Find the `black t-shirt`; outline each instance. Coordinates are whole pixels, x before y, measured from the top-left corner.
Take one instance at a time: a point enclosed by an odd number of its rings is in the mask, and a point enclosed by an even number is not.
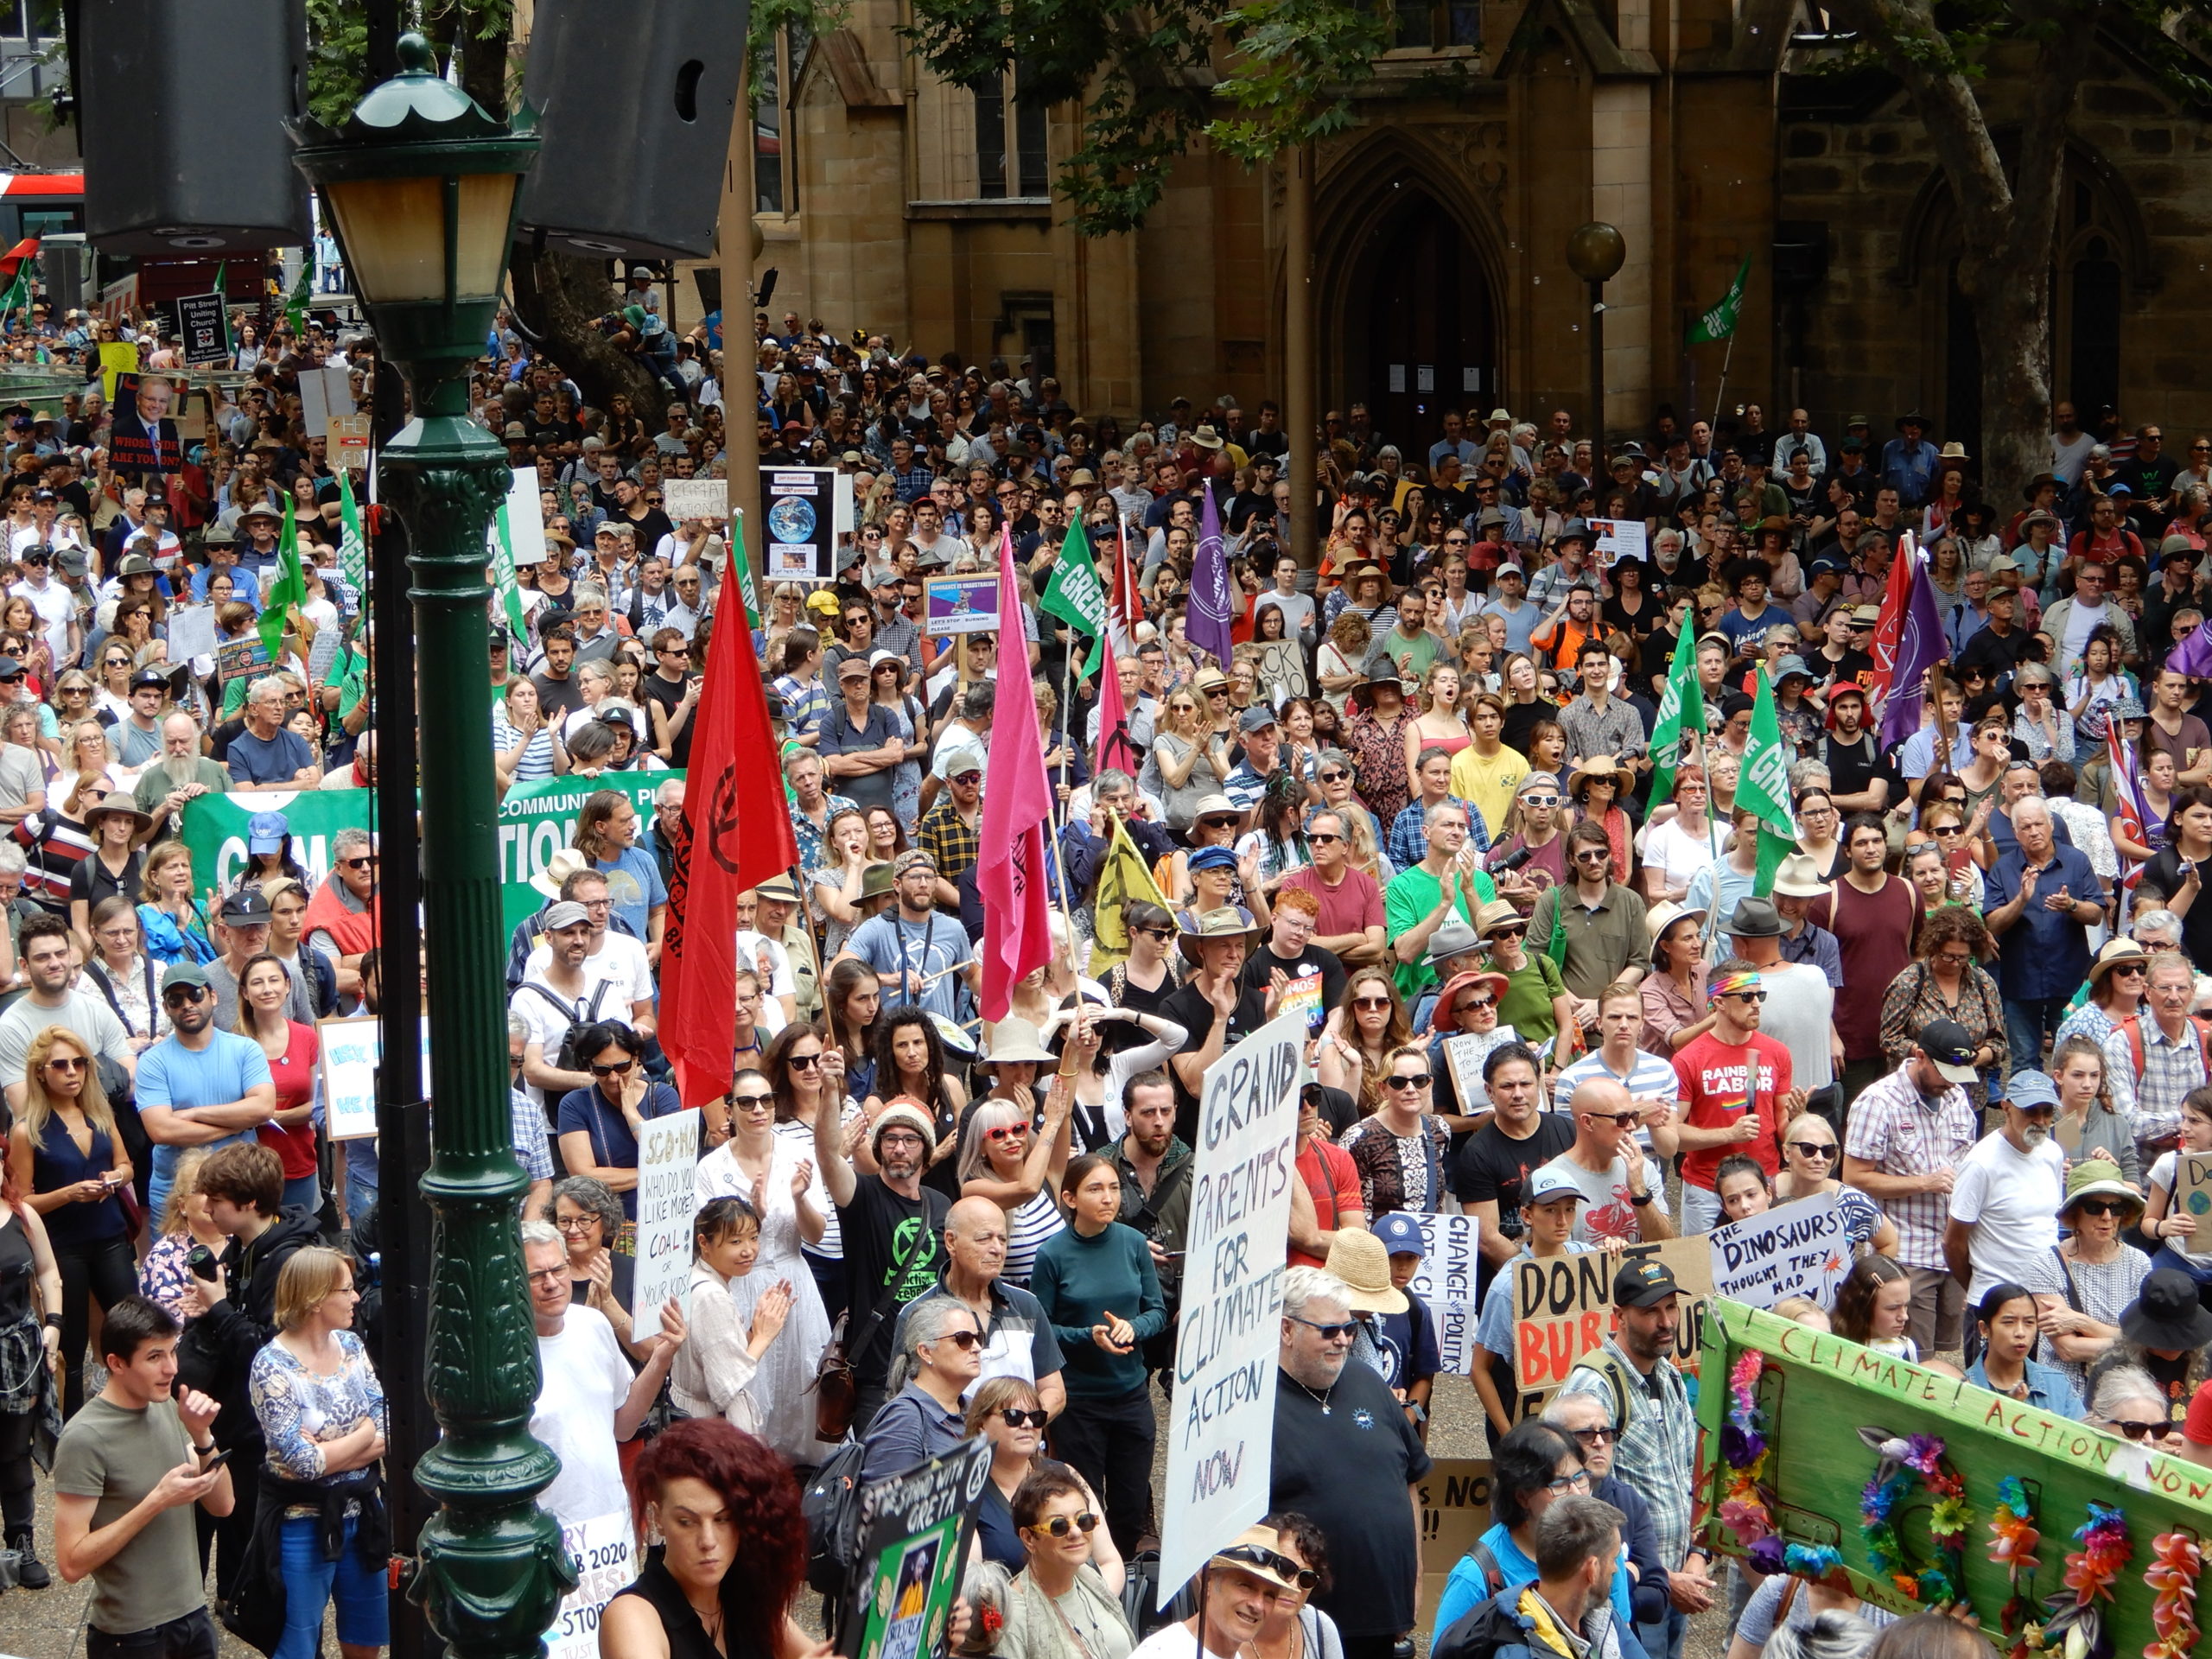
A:
[[[838,1205],[851,1328],[856,1340],[877,1303],[890,1294],[884,1317],[852,1358],[857,1377],[863,1384],[880,1385],[886,1380],[893,1350],[893,1329],[900,1307],[931,1290],[945,1265],[940,1235],[950,1204],[944,1193],[925,1187],[918,1198],[909,1200],[893,1192],[880,1177],[859,1174],[852,1204]]]
[[[1194,981],[1163,1000],[1158,1007],[1159,1016],[1184,1027],[1188,1035],[1180,1053],[1195,1053],[1205,1046],[1215,1021],[1215,1009]],[[1264,994],[1247,987],[1243,990],[1221,1046],[1224,1052],[1267,1024]],[[1193,1147],[1198,1145],[1198,1096],[1188,1089],[1173,1064],[1167,1068],[1176,1096],[1176,1134]]]
[[[660,707],[666,719],[671,723],[688,688],[688,679],[681,678],[671,683],[656,671],[642,677],[641,688],[646,696]],[[671,766],[680,770],[687,766],[695,722],[688,721],[671,744]]]
[[[549,723],[563,719],[584,706],[579,682],[573,671],[568,676],[556,679],[543,672],[531,676],[531,682],[537,690],[542,715]]]
[[[2031,632],[2016,625],[2009,634],[2001,638],[1986,626],[1971,636],[1955,659],[1955,669],[1961,673],[1967,668],[1978,664],[1989,668],[1993,677],[2011,672],[2025,658],[2033,640]]]
[[[1315,1595],[1315,1604],[1333,1618],[1344,1637],[1364,1641],[1400,1635],[1414,1628],[1419,1561],[1415,1529],[1408,1514],[1408,1487],[1430,1472],[1431,1460],[1387,1383],[1370,1366],[1353,1361],[1319,1396],[1285,1374],[1276,1391],[1269,1509],[1300,1512],[1316,1521],[1325,1536],[1333,1586]]]
[[[1901,797],[1902,779],[1893,762],[1882,754],[1872,734],[1862,730],[1858,741],[1846,745],[1832,734],[1823,738],[1816,748],[1820,759],[1829,768],[1831,792],[1848,796],[1864,793],[1873,779],[1881,778],[1889,783],[1888,802],[1893,806]]]
[[[1309,944],[1294,958],[1286,960],[1275,953],[1272,944],[1264,944],[1248,960],[1243,978],[1246,992],[1257,991],[1264,998],[1275,969],[1281,969],[1289,982],[1286,995],[1297,996],[1318,986],[1319,999],[1309,1010],[1309,1036],[1318,1036],[1330,1011],[1340,1003],[1347,976],[1340,961],[1333,953]]]
[[[1530,734],[1535,725],[1545,721],[1557,721],[1561,711],[1558,706],[1539,697],[1525,704],[1509,702],[1500,733],[1504,747],[1525,756],[1528,753]]]
[[[1573,1120],[1563,1113],[1540,1112],[1531,1135],[1517,1141],[1504,1134],[1494,1119],[1469,1136],[1459,1152],[1452,1179],[1454,1194],[1465,1204],[1497,1201],[1501,1232],[1516,1239],[1522,1235],[1522,1185],[1528,1173],[1565,1152],[1573,1141]]]
[[[1821,689],[1839,683],[1857,683],[1863,690],[1868,685],[1873,665],[1871,654],[1848,647],[1840,658],[1831,662],[1824,650],[1816,650],[1805,659],[1808,666],[1821,677],[1819,683]]]
[[[648,508],[643,518],[629,518],[618,512],[615,516],[619,521],[628,523],[633,527],[636,544],[641,557],[650,556],[658,546],[661,539],[673,534],[673,523],[659,507]]]

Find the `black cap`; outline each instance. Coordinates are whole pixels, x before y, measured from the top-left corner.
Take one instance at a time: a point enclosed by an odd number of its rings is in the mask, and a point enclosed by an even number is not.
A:
[[[154,668],[141,668],[131,677],[129,689],[133,691],[140,689],[151,688],[166,691],[169,686],[169,680],[167,675]]]
[[[1616,1307],[1649,1307],[1679,1294],[1680,1287],[1669,1266],[1653,1257],[1627,1262],[1619,1269],[1613,1284],[1613,1300]]]
[[[1980,1080],[1973,1062],[1976,1044],[1968,1032],[1957,1021],[1940,1018],[1929,1021],[1915,1034],[1914,1042],[1936,1067],[1940,1074],[1948,1081],[1964,1086]]]
[[[220,918],[226,925],[244,925],[269,923],[272,918],[269,901],[257,887],[247,887],[237,890],[224,899],[219,912]]]

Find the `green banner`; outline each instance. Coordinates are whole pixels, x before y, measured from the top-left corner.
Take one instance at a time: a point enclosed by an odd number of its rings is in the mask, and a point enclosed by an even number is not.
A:
[[[195,889],[203,895],[236,881],[246,862],[247,823],[255,812],[278,811],[286,817],[293,838],[293,855],[319,886],[331,872],[331,841],[344,828],[372,829],[373,790],[349,790],[203,796],[186,804],[182,838],[192,854]],[[544,898],[530,883],[557,851],[571,844],[576,818],[584,802],[600,788],[618,789],[628,796],[639,817],[641,835],[654,817],[653,794],[664,782],[684,778],[682,772],[620,772],[589,780],[559,779],[516,785],[500,803],[498,826],[503,925],[508,931],[542,905]]]

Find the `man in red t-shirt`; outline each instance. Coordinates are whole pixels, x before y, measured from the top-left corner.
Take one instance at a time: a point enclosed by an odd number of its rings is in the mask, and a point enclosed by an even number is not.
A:
[[[1370,875],[1350,864],[1350,828],[1342,815],[1331,807],[1318,808],[1307,817],[1306,836],[1312,864],[1283,878],[1281,886],[1310,892],[1319,905],[1312,944],[1333,954],[1348,969],[1382,962],[1385,945],[1385,912],[1382,889]]]
[[[1737,1152],[1752,1157],[1770,1178],[1778,1171],[1781,1128],[1805,1106],[1805,1091],[1793,1089],[1790,1056],[1783,1044],[1758,1032],[1765,995],[1757,966],[1740,957],[1731,957],[1713,971],[1708,994],[1715,1016],[1714,1028],[1678,1050],[1673,1058],[1683,1111],[1679,1142],[1683,1153],[1683,1234],[1707,1231],[1720,1219],[1720,1206],[1714,1187],[1715,1172],[1724,1158]]]

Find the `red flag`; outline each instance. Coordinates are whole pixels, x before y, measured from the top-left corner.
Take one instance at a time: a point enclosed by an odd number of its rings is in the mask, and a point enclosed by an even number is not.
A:
[[[1044,750],[1027,658],[1019,648],[1001,655],[981,823],[976,885],[985,915],[982,968],[981,1011],[987,1022],[1005,1019],[1013,987],[1022,976],[1050,961],[1046,839],[1053,803],[1043,762]],[[999,568],[998,615],[1011,624],[1022,614],[1009,531],[1003,531]]]
[[[0,279],[12,280],[25,261],[36,257],[40,245],[41,238],[30,237],[21,239],[0,257]]]
[[[1108,639],[1115,652],[1134,659],[1139,649],[1135,630],[1145,619],[1142,595],[1128,550],[1127,518],[1118,519],[1117,548],[1113,558],[1112,574],[1108,584],[1109,630]]]
[[[728,1093],[733,1070],[736,906],[738,895],[797,864],[798,849],[783,791],[777,785],[779,757],[748,627],[741,609],[733,606],[719,618],[711,639],[690,768],[685,816],[691,830],[683,928],[676,949],[664,956],[661,1040],[678,1071],[681,1097],[687,1108]]]
[[[1888,582],[1869,647],[1873,662],[1867,692],[1869,707],[1878,712],[1885,702],[1894,677],[1897,653],[1910,601],[1915,569],[1913,539],[1908,535],[1901,537],[1889,572]]]
[[[1099,684],[1099,734],[1094,772],[1117,767],[1134,777],[1142,766],[1129,734],[1127,713],[1119,683],[1113,643],[1110,637],[1102,641],[1103,658]]]

